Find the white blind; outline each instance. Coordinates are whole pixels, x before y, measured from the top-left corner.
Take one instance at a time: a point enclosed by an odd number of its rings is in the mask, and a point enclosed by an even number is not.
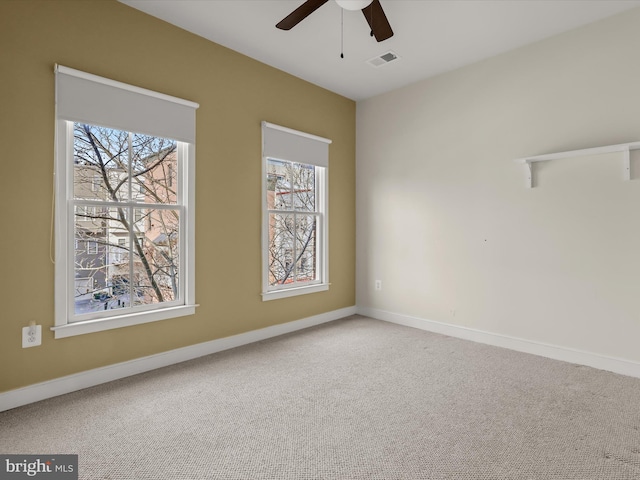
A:
[[[275,159],[285,160],[324,167],[328,167],[329,163],[328,150],[331,140],[284,127],[266,122],[262,122],[263,144],[263,156]]]
[[[195,110],[200,106],[196,103],[94,75],[58,65],[55,70],[56,76],[56,116],[61,119],[92,124],[192,143],[195,143]]]

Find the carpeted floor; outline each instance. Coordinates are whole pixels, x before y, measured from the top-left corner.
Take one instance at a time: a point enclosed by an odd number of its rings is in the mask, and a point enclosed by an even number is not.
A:
[[[640,380],[584,367],[478,344],[357,316],[0,413],[0,453],[79,454],[80,479],[147,480],[193,480],[430,479],[577,479],[640,480]]]

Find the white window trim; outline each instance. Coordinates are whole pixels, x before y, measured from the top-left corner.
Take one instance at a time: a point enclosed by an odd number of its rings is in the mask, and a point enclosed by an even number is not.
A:
[[[179,177],[181,197],[183,229],[181,247],[182,282],[184,283],[184,303],[176,306],[159,305],[154,309],[74,322],[68,322],[71,315],[69,299],[69,292],[75,288],[74,271],[70,258],[74,256],[73,227],[73,215],[69,208],[70,192],[73,187],[73,169],[68,157],[73,154],[73,119],[61,118],[56,113],[55,184],[56,193],[55,208],[56,242],[55,253],[56,264],[55,273],[55,326],[51,328],[56,339],[157,321],[194,314],[197,306],[195,302],[195,140],[187,141],[178,141],[178,154],[183,160],[178,167],[181,171]],[[198,108],[198,104],[155,92],[60,66],[56,66],[56,71],[94,81],[130,92],[180,104],[194,109]],[[118,125],[107,125],[118,129]]]
[[[262,240],[261,244],[262,254],[262,300],[267,301],[320,292],[328,290],[330,286],[329,277],[329,215],[328,194],[329,190],[328,157],[324,165],[317,165],[321,168],[316,169],[317,181],[320,186],[317,192],[318,211],[313,214],[319,214],[320,221],[316,233],[316,238],[319,244],[317,268],[319,280],[305,284],[301,283],[290,286],[286,285],[269,286],[269,271],[268,267],[269,255],[268,249],[269,243],[269,211],[267,203],[267,165],[268,159],[281,160],[304,164],[313,164],[302,158],[279,158],[268,154],[265,144],[264,128],[269,128],[311,140],[329,144],[332,140],[266,122],[262,122],[263,137],[262,160]]]

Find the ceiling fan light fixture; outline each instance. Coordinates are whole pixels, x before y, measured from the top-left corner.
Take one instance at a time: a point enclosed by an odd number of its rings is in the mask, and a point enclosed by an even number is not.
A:
[[[354,11],[361,10],[371,4],[373,0],[335,0],[338,5],[342,8],[348,10]]]

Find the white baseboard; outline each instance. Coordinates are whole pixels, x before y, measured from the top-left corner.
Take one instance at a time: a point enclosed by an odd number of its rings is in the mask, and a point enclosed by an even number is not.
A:
[[[336,320],[356,314],[356,306],[332,311],[298,320],[194,345],[87,371],[0,393],[0,412],[31,403],[104,383],[222,351]]]
[[[361,307],[357,307],[357,313],[364,316],[445,335],[541,356],[554,359],[595,368],[633,377],[640,378],[640,363],[619,358],[611,357],[561,346],[543,343],[469,328],[376,309]]]

